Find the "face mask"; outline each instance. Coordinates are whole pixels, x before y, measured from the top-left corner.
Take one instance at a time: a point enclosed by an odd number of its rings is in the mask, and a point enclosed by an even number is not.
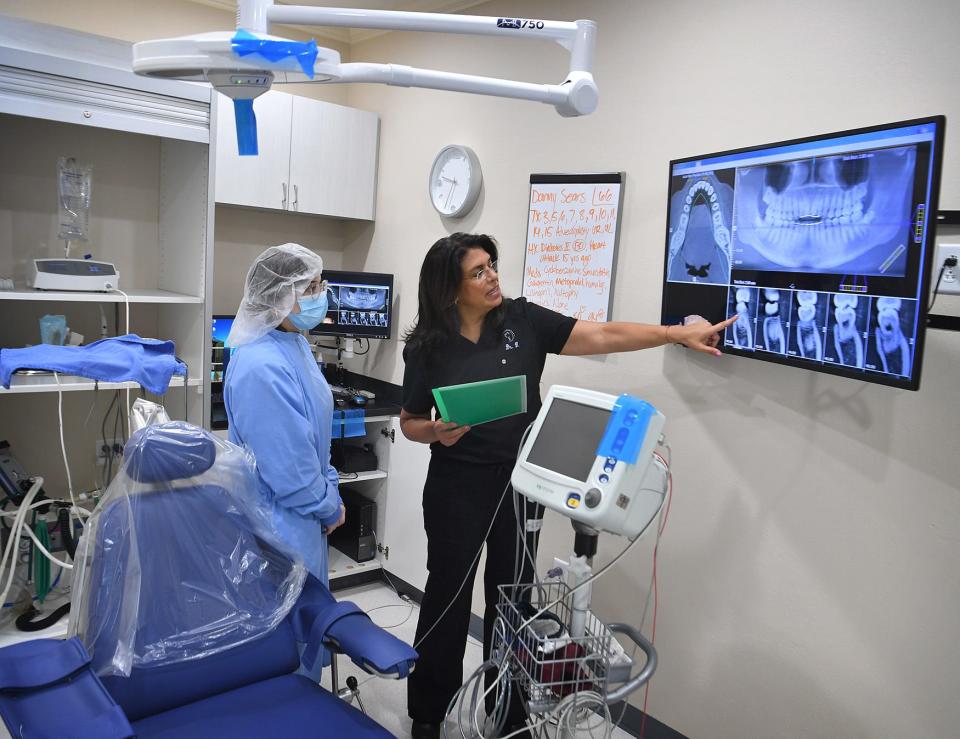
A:
[[[309,330],[314,328],[326,317],[328,309],[328,303],[327,294],[325,291],[321,296],[312,298],[300,298],[298,302],[300,309],[300,313],[291,313],[288,317],[295,327],[299,330]]]

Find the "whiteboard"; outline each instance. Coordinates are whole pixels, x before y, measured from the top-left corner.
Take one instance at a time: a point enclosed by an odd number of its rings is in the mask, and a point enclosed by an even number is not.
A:
[[[531,174],[522,295],[529,300],[552,310],[579,319],[602,322],[610,320],[623,193],[624,172],[601,174]]]

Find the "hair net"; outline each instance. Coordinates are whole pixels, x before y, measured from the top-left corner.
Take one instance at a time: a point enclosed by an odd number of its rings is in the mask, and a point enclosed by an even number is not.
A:
[[[312,280],[319,277],[323,268],[322,257],[298,244],[289,243],[278,246],[270,247],[257,257],[247,274],[244,295],[226,343],[227,347],[235,347],[254,341],[278,326],[293,309],[297,300],[304,292]]]
[[[70,629],[87,646],[96,674],[128,676],[134,668],[150,668],[216,654],[270,633],[284,619],[299,597],[307,573],[301,561],[291,559],[272,523],[270,504],[260,496],[253,455],[205,430],[181,421],[147,426],[131,436],[124,449],[124,465],[86,523],[76,551]]]

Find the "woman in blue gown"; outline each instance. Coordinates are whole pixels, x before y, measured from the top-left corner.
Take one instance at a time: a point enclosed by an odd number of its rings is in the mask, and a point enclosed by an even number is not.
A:
[[[261,494],[272,507],[274,525],[288,549],[288,555],[302,559],[308,571],[327,585],[327,535],[344,522],[345,511],[338,491],[338,473],[330,464],[333,403],[332,394],[301,331],[309,330],[322,321],[327,311],[326,286],[321,282],[322,258],[298,244],[287,244],[266,249],[255,261],[247,274],[244,296],[226,344],[231,353],[225,380],[224,395],[231,441],[254,452]]]

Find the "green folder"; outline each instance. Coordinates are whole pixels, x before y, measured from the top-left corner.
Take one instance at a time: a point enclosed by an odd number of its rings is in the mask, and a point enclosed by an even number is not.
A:
[[[442,419],[448,422],[452,421],[460,425],[474,426],[518,414],[525,413],[527,409],[526,375],[434,388],[432,392]]]

